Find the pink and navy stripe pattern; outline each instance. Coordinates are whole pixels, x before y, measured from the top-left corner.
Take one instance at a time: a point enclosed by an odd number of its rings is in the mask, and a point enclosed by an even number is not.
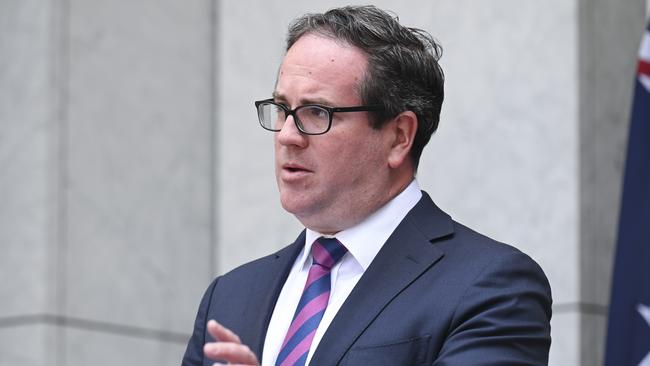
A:
[[[304,289],[290,326],[276,361],[276,366],[291,366],[304,365],[316,330],[322,318],[328,303],[330,292],[331,278],[330,274],[332,268],[345,254],[347,250],[337,239],[321,237],[314,242],[311,249],[313,259]]]

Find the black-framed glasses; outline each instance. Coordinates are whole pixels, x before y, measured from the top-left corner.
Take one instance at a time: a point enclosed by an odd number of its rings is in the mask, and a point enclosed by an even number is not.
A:
[[[344,112],[377,111],[383,110],[382,106],[363,106],[341,107],[330,107],[313,104],[302,105],[292,110],[285,106],[274,102],[272,98],[267,100],[256,101],[255,104],[257,111],[259,122],[264,129],[275,132],[279,132],[282,128],[288,116],[292,116],[295,124],[299,131],[308,135],[318,135],[326,133],[330,130],[332,122],[332,117],[335,112],[339,113]]]

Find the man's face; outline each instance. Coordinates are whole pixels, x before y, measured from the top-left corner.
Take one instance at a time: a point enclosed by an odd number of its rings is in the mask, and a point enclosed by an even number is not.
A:
[[[347,113],[334,113],[331,130],[323,135],[308,136],[300,133],[294,124],[293,117],[288,117],[281,131],[275,134],[275,170],[282,205],[287,211],[292,213],[307,227],[323,233],[335,233],[358,223],[385,203],[390,195],[390,179],[387,158],[390,144],[387,129],[376,130],[370,127],[368,112]],[[359,106],[363,104],[357,90],[367,67],[367,58],[361,50],[320,35],[307,34],[299,39],[288,51],[281,66],[274,95],[275,101],[292,109],[305,104],[318,104],[333,107]]]

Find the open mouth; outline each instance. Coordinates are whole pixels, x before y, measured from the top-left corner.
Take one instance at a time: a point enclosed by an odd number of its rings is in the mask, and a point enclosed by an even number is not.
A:
[[[310,173],[311,171],[302,166],[301,166],[297,164],[286,164],[283,166],[283,170],[290,174],[306,173]]]

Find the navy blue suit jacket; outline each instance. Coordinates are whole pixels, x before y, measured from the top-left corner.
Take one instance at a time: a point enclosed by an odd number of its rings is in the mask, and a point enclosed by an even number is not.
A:
[[[469,229],[454,221],[434,204],[427,194],[423,192],[423,197],[394,231],[348,297],[324,335],[313,356],[310,365],[500,365],[547,365],[550,342],[551,294],[548,282],[541,268],[530,258],[513,247],[496,242]],[[213,318],[231,329],[261,358],[267,328],[277,299],[294,261],[304,244],[304,231],[294,243],[276,253],[244,265],[214,280],[203,297],[183,362],[184,366],[212,365],[213,361],[203,358],[202,346],[212,338],[206,333],[206,322]]]

